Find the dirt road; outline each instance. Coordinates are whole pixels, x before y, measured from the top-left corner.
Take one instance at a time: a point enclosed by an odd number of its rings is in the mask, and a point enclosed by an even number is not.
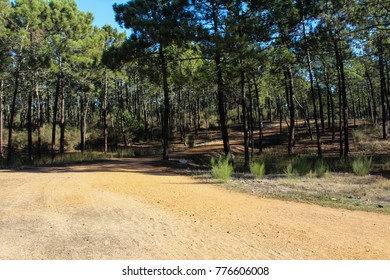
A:
[[[250,195],[228,191],[215,185],[201,183],[190,177],[178,175],[163,167],[152,158],[137,158],[70,167],[33,169],[20,171],[0,171],[0,259],[390,259],[390,216],[378,214],[326,208],[319,206],[259,198]]]

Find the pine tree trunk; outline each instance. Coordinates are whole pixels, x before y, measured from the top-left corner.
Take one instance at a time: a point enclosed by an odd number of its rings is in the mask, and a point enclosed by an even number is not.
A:
[[[3,97],[4,85],[4,81],[2,78],[0,81],[0,159],[2,159],[4,158],[3,147]]]
[[[243,123],[244,135],[244,168],[248,168],[249,166],[249,155],[248,136],[248,131],[247,114],[245,90],[245,80],[244,73],[245,72],[241,71],[241,78],[240,82],[241,86],[241,92],[242,112]]]
[[[31,87],[28,94],[27,122],[28,138],[28,157],[30,164],[33,163],[33,150],[32,131],[32,110],[33,96],[35,92],[35,85],[36,81],[35,77],[35,73],[33,73],[32,76],[31,83]]]
[[[52,160],[54,159],[55,155],[56,134],[57,119],[58,109],[58,103],[60,94],[60,90],[62,81],[62,69],[61,58],[60,60],[59,67],[59,71],[57,75],[57,82],[56,87],[55,98],[53,108],[52,128],[52,135],[51,148],[51,152]]]
[[[325,124],[324,113],[323,102],[322,95],[322,91],[319,84],[318,78],[316,78],[316,84],[318,95],[319,105],[320,115],[321,129],[321,133],[324,134],[325,134]]]
[[[367,67],[366,65],[366,70],[365,72],[368,82],[369,87],[369,91],[371,95],[372,109],[372,113],[373,119],[376,123],[377,121],[377,115],[378,117],[377,111],[377,107],[373,85],[371,77],[368,71]]]
[[[108,79],[107,70],[105,70],[104,92],[103,101],[103,124],[103,128],[104,146],[104,153],[107,153],[108,151],[108,134],[107,115],[107,104],[108,86]]]
[[[327,96],[329,100],[330,106],[331,116],[331,120],[332,138],[332,142],[336,141],[335,140],[335,113],[334,102],[332,94],[330,87],[330,85],[328,73],[325,66],[324,70],[325,78],[325,83],[327,92]],[[329,116],[329,111],[328,110],[328,114]],[[328,123],[329,121],[329,117],[328,118]]]
[[[42,143],[41,128],[44,120],[44,116],[41,111],[41,104],[39,90],[39,85],[38,81],[36,81],[35,90],[36,99],[37,103],[37,157],[40,158],[41,158],[41,147]]]
[[[80,149],[83,154],[85,150],[85,143],[86,139],[85,134],[86,113],[86,103],[85,94],[81,93],[80,96],[80,111],[81,111],[79,124],[80,130]]]
[[[180,87],[178,90],[178,107],[179,113],[178,111],[179,117],[179,124],[180,138],[180,142],[181,144],[185,144],[185,137],[184,126],[183,121],[184,123],[183,112],[183,108],[182,95],[182,91]]]
[[[378,35],[377,41],[378,57],[378,63],[380,79],[381,96],[382,118],[382,125],[383,139],[388,139],[389,135],[388,120],[387,121],[388,116],[387,107],[387,92],[385,70],[384,60],[384,56],[383,43],[381,35]]]
[[[315,93],[314,84],[314,80],[310,52],[308,46],[305,27],[305,18],[303,18],[303,31],[305,42],[306,54],[307,64],[309,72],[310,85],[311,93],[311,97],[314,114],[314,118],[316,131],[317,151],[317,157],[321,159],[322,157],[322,149],[321,134],[318,119],[317,107],[317,103],[316,101],[317,97]],[[322,101],[320,101],[321,120],[322,128],[322,133],[324,133],[324,124],[322,108]],[[318,97],[321,98],[320,93],[320,89],[318,84],[318,80],[317,79]]]
[[[261,154],[263,150],[263,137],[264,133],[263,121],[263,115],[262,108],[260,100],[260,93],[256,81],[254,81],[255,90],[257,102],[258,121],[259,131],[259,154]]]
[[[163,160],[167,161],[169,158],[168,154],[169,144],[169,127],[170,107],[169,96],[168,79],[168,75],[167,64],[165,56],[163,47],[160,45],[159,52],[161,67],[162,74],[163,78],[164,103],[163,129]]]
[[[249,139],[251,150],[250,154],[251,158],[251,160],[253,160],[254,152],[254,126],[253,107],[252,92],[250,80],[248,77],[248,90],[249,108],[249,119],[250,135],[250,139]]]
[[[13,153],[13,144],[12,140],[13,127],[15,112],[16,103],[16,99],[19,89],[20,69],[20,64],[21,63],[17,62],[15,76],[15,80],[13,96],[12,102],[10,110],[9,128],[8,139],[8,145],[7,162],[8,166],[12,163]]]
[[[149,128],[148,117],[147,110],[144,100],[142,103],[143,111],[144,127],[144,140],[146,141],[148,139],[149,133]]]
[[[269,96],[267,99],[268,103],[269,115],[269,122],[271,123],[273,119],[272,116],[272,104],[271,99]]]
[[[222,68],[221,61],[221,52],[218,40],[220,39],[218,35],[219,34],[218,17],[216,9],[213,9],[213,27],[217,42],[216,45],[215,56],[214,58],[217,76],[217,91],[218,101],[219,123],[223,141],[224,151],[226,157],[230,152],[230,146],[229,142],[228,129],[226,119],[225,103],[224,92],[225,92],[223,84]]]
[[[61,85],[60,89],[61,101],[61,112],[60,131],[60,154],[63,155],[65,151],[65,99],[64,86],[62,82]]]
[[[340,157],[348,158],[349,150],[349,145],[348,122],[348,105],[347,100],[346,83],[346,79],[344,69],[344,62],[338,40],[334,40],[334,49],[336,57],[339,79],[339,88],[340,94],[339,92],[340,114]],[[345,137],[343,142],[342,135]],[[344,149],[342,148],[344,145]]]
[[[201,128],[201,111],[200,104],[201,106],[200,98],[198,95],[197,100],[197,126],[198,132]]]
[[[321,160],[322,156],[322,150],[321,133],[318,120],[317,106],[316,101],[316,96],[314,86],[314,82],[312,69],[311,62],[310,53],[307,49],[307,55],[306,55],[309,73],[310,83],[311,93],[311,97],[314,114],[315,125],[316,131],[317,151],[317,155]]]
[[[292,155],[294,153],[295,139],[295,99],[294,86],[292,73],[290,64],[288,64],[285,70],[286,72],[286,76],[288,87],[288,99],[290,118],[289,132],[288,145],[288,155]]]

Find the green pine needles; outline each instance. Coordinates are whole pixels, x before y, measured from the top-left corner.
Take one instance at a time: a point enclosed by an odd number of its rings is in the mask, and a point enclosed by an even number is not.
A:
[[[329,177],[330,175],[329,167],[326,165],[322,159],[317,160],[313,161],[307,158],[302,157],[298,157],[291,160],[286,167],[284,173],[290,178],[302,176],[306,176],[309,178],[314,178]]]
[[[372,158],[364,157],[359,157],[352,162],[352,169],[355,174],[359,176],[365,176],[369,174],[370,174],[372,166]]]
[[[229,155],[225,157],[220,156],[217,162],[216,159],[212,157],[211,160],[212,172],[212,176],[221,182],[225,183],[226,182],[230,179],[233,172],[233,166],[231,162],[231,156]]]
[[[265,173],[265,163],[252,162],[250,166],[250,170],[251,174],[252,174],[257,178],[255,179],[260,179],[264,177]]]

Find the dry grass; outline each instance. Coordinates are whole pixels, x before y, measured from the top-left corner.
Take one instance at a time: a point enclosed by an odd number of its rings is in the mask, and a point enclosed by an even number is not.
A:
[[[356,210],[390,213],[390,180],[378,175],[358,176],[348,173],[331,173],[327,176],[320,178],[299,177],[291,178],[284,174],[276,175],[266,175],[263,179],[259,180],[255,179],[253,175],[246,173],[234,173],[232,180],[222,186],[231,190],[248,193],[262,197],[296,201],[317,204],[325,206],[335,207]],[[213,182],[209,173],[202,171],[191,171],[191,174],[204,181]]]
[[[341,174],[334,173],[324,178],[310,178],[306,177],[296,178],[289,178],[284,175],[271,175],[267,176],[262,180],[254,180],[245,176],[232,181],[226,187],[244,192],[249,192],[262,197],[278,198],[315,203],[323,205],[346,208],[351,209],[384,212],[390,213],[390,181],[380,176],[373,175],[362,177],[355,176],[351,174]]]

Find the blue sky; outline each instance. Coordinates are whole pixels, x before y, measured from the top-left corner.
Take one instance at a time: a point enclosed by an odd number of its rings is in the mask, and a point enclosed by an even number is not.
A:
[[[125,3],[129,0],[75,0],[80,11],[92,12],[94,16],[94,25],[101,27],[107,24],[120,29],[119,25],[115,22],[115,15],[112,7],[114,3]]]

